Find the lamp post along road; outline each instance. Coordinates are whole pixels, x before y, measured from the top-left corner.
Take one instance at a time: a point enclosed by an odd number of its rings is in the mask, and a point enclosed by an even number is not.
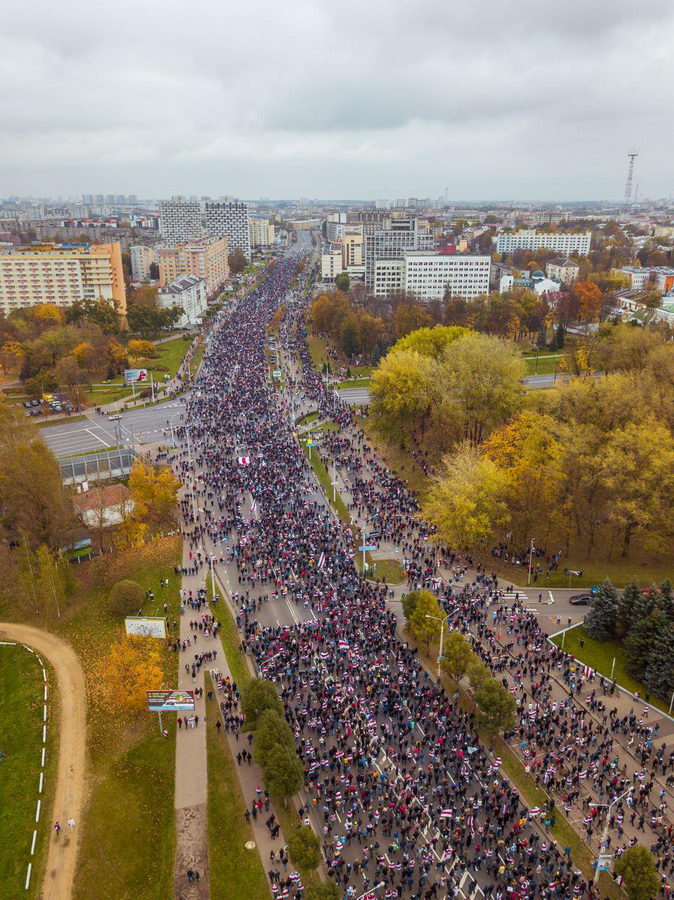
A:
[[[633,793],[635,787],[631,787],[618,797],[608,804],[592,804],[596,806],[605,805],[607,808],[605,822],[601,839],[599,856],[597,860],[593,881],[593,885],[596,886],[598,882],[600,874],[600,860],[604,852],[607,845],[608,834],[610,817],[612,808],[626,796]]]
[[[441,670],[441,660],[443,656],[444,634],[444,627],[446,622],[458,611],[458,607],[443,618],[427,615],[424,617],[441,622],[441,626],[440,645],[437,660],[437,676],[438,682],[440,682]]]

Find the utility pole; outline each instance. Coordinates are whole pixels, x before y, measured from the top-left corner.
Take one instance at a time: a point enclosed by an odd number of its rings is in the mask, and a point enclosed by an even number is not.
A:
[[[531,539],[529,558],[527,585],[530,585],[531,580],[532,568],[532,560],[534,548],[534,538]]]
[[[630,788],[607,805],[606,817],[600,845],[600,850],[596,865],[593,881],[593,885],[596,886],[598,882],[600,874],[600,861],[607,844],[609,824],[612,808],[621,800],[626,796],[634,791],[633,787]]]

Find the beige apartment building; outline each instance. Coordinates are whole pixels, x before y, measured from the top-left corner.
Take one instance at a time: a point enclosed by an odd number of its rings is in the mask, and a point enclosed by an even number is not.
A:
[[[162,288],[184,275],[194,275],[205,280],[207,294],[209,298],[224,286],[229,274],[228,261],[228,243],[225,237],[209,238],[197,242],[180,244],[174,247],[159,247],[159,283]]]
[[[270,246],[274,244],[275,240],[275,226],[266,219],[261,219],[251,218],[249,223],[250,225],[250,241],[251,247]]]
[[[353,225],[345,224],[342,240],[342,264],[345,269],[363,264],[363,230],[362,225]]]
[[[116,243],[74,246],[53,244],[32,245],[0,252],[0,310],[6,315],[15,310],[42,304],[53,304],[60,307],[69,307],[81,299],[105,300],[111,303],[122,317],[126,315],[126,296],[120,244]]]

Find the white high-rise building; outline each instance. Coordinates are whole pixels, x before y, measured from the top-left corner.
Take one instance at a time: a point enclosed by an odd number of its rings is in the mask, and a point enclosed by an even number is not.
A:
[[[159,307],[164,308],[180,307],[183,311],[179,320],[175,323],[177,328],[185,328],[200,323],[202,317],[207,308],[207,292],[205,279],[191,274],[179,277],[158,291],[157,296],[157,303]]]
[[[564,256],[574,253],[584,256],[589,254],[591,243],[591,232],[577,233],[549,232],[539,232],[535,230],[522,230],[517,232],[499,234],[496,240],[496,251],[501,254],[508,254],[520,249],[534,252],[541,249],[549,249]]]
[[[135,281],[144,281],[150,279],[150,267],[152,263],[159,263],[157,247],[142,245],[135,245],[130,247],[130,255],[132,272],[132,276]]]
[[[482,294],[488,293],[491,257],[458,254],[444,255],[423,251],[407,251],[399,259],[377,260],[374,269],[375,278],[374,293],[378,296],[404,291],[423,301],[443,298],[448,290],[450,296],[470,300]]]
[[[267,246],[273,245],[275,241],[275,226],[266,219],[250,218],[250,241],[252,247]]]
[[[417,217],[386,217],[382,222],[382,227],[370,227],[364,228],[364,244],[365,282],[368,287],[374,287],[374,272],[375,262],[380,260],[401,258],[404,252],[414,250],[420,250],[431,251],[436,244],[433,235]]]
[[[166,246],[174,246],[180,243],[186,243],[200,238],[203,234],[201,206],[198,201],[193,201],[180,197],[175,197],[168,201],[161,201],[159,205],[160,215],[160,225],[162,241]]]
[[[249,209],[248,204],[233,200],[221,200],[219,201],[207,201],[205,205],[206,219],[206,229],[209,235],[216,237],[226,236],[228,242],[229,252],[240,249],[249,261],[251,257],[251,247]]]

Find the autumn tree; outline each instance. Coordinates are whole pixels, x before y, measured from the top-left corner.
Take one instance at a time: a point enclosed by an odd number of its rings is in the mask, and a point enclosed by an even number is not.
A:
[[[258,721],[265,710],[273,710],[283,717],[283,707],[276,688],[272,682],[264,679],[254,678],[245,685],[241,693],[241,705],[245,718],[246,727],[254,730],[257,726]]]
[[[145,593],[141,585],[134,581],[126,579],[115,583],[111,589],[108,596],[108,606],[111,613],[115,616],[119,616],[123,617],[137,615],[143,604]]]
[[[43,544],[56,551],[73,525],[73,514],[68,496],[63,486],[59,464],[43,441],[25,433],[20,422],[16,424],[11,415],[0,421],[0,503],[2,507],[5,526],[12,535],[23,534],[32,548]]]
[[[439,638],[441,626],[441,621],[445,615],[435,596],[427,591],[421,591],[415,608],[408,621],[409,629],[416,639],[426,644],[427,653],[429,651],[431,642]]]
[[[94,668],[91,684],[94,703],[102,709],[128,714],[147,711],[147,691],[165,688],[165,678],[162,666],[161,645],[154,637],[124,636],[111,645],[106,653]]]
[[[395,343],[389,352],[389,355],[401,351],[412,351],[422,356],[438,360],[450,345],[463,338],[470,333],[468,329],[456,326],[439,326],[420,328],[401,338]]]
[[[238,275],[243,273],[247,265],[246,256],[240,248],[236,248],[233,252],[228,255],[228,262],[229,270],[231,275]]]
[[[0,366],[4,374],[17,370],[21,367],[25,354],[22,346],[19,341],[6,341],[0,348]]]
[[[442,666],[456,681],[460,681],[468,671],[470,667],[477,659],[467,638],[457,630],[450,630],[444,640]]]
[[[342,272],[335,276],[334,283],[336,288],[341,291],[345,293],[349,292],[350,285],[350,281],[348,273]]]
[[[156,345],[151,341],[135,339],[128,340],[127,348],[129,356],[138,359],[148,359],[157,357],[158,353]]]
[[[288,850],[291,862],[296,866],[305,870],[315,869],[319,865],[321,857],[321,841],[310,826],[297,826],[287,837]]]
[[[475,693],[475,701],[478,707],[480,721],[486,727],[495,732],[500,732],[512,728],[515,722],[515,714],[517,706],[515,698],[503,684],[492,677],[485,678]]]
[[[400,338],[421,328],[433,326],[433,318],[429,311],[421,303],[408,302],[397,304],[393,313],[392,320],[393,331],[396,338]]]
[[[401,350],[386,355],[373,373],[370,385],[372,421],[376,429],[387,439],[404,441],[407,436],[428,423],[436,387],[437,364],[431,359],[413,350]]]
[[[581,322],[589,323],[598,320],[602,311],[603,303],[603,295],[597,284],[590,281],[576,281],[573,286],[571,292],[575,299],[578,306],[578,317]]]
[[[129,485],[134,505],[133,518],[148,525],[154,531],[175,523],[177,496],[181,484],[169,466],[154,466],[135,460],[129,478]]]
[[[615,859],[614,872],[623,877],[625,890],[629,900],[650,900],[660,893],[660,879],[653,855],[646,847],[636,844],[629,847]]]
[[[439,537],[449,545],[458,549],[476,548],[490,541],[497,530],[509,521],[509,513],[506,500],[508,485],[507,478],[492,460],[482,455],[479,449],[465,442],[443,458],[438,472],[433,479],[426,499],[422,506],[423,514],[427,521],[436,527]]]
[[[285,718],[278,708],[265,708],[256,718],[256,723],[254,741],[254,751],[255,761],[264,768],[273,748],[280,745],[293,749],[295,745],[293,733]]]
[[[287,807],[287,798],[292,796],[299,791],[304,782],[304,770],[295,750],[283,745],[278,744],[270,751],[264,770],[264,783],[272,796],[282,798]]]

